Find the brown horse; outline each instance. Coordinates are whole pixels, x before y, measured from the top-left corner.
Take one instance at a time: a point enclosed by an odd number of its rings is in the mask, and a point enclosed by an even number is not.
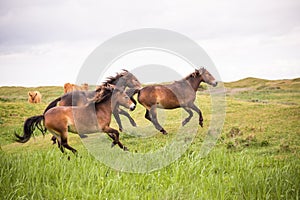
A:
[[[97,90],[96,95],[92,102],[80,107],[76,106],[61,106],[52,108],[42,115],[28,118],[24,124],[24,131],[23,136],[15,134],[18,139],[17,141],[23,143],[29,140],[35,128],[40,129],[44,135],[47,129],[57,138],[60,150],[64,153],[64,147],[70,150],[74,153],[78,152],[68,144],[68,131],[81,134],[91,133],[101,131],[107,133],[113,140],[112,147],[117,144],[118,144],[121,149],[126,150],[128,149],[119,141],[119,132],[116,130],[110,127],[112,108],[117,105],[121,105],[132,110],[135,108],[135,104],[130,99],[126,93],[116,88],[114,89],[109,85],[104,85]],[[42,121],[44,121],[44,130],[43,128]]]
[[[199,123],[203,128],[203,119],[202,114],[200,110],[194,103],[196,96],[196,92],[201,82],[204,82],[213,86],[217,86],[217,82],[213,76],[204,68],[196,69],[196,70],[183,79],[179,81],[175,81],[174,83],[165,85],[153,85],[147,86],[141,89],[138,94],[138,99],[139,103],[143,105],[146,109],[145,118],[151,121],[155,127],[157,129],[164,134],[168,134],[167,133],[164,128],[158,123],[157,116],[157,108],[169,109],[173,109],[181,107],[190,115],[182,122],[183,126],[190,121],[193,115],[192,109],[199,114]]]
[[[41,101],[42,96],[40,92],[38,91],[29,91],[28,94],[28,102],[31,103],[40,103]]]
[[[82,84],[81,86],[74,84],[69,83],[65,83],[64,86],[64,93],[66,93],[74,91],[88,91],[88,87],[89,87],[87,83]]]
[[[72,91],[74,92],[67,93],[51,102],[45,110],[44,113],[48,111],[50,109],[58,105],[61,106],[81,106],[85,105],[88,101],[88,99],[92,99],[95,95],[95,91]],[[131,73],[126,70],[123,69],[123,72],[119,73],[115,76],[113,77],[109,77],[106,81],[106,83],[113,85],[117,85],[116,86],[119,90],[123,90],[127,87],[132,88],[126,91],[127,94],[136,105],[136,101],[135,101],[132,96],[142,87],[141,84],[135,76]],[[119,128],[120,131],[124,130],[123,129],[119,114],[121,114],[127,117],[133,126],[137,126],[135,122],[129,114],[129,113],[123,110],[117,106],[117,107],[114,108],[113,113],[115,119],[118,124]]]

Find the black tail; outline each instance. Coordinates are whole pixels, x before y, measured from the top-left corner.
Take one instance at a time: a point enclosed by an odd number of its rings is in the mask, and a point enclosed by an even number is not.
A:
[[[43,135],[46,133],[47,129],[43,127],[42,121],[44,120],[44,116],[42,115],[37,115],[39,116],[34,116],[27,119],[24,123],[23,132],[23,136],[21,136],[16,133],[15,134],[16,138],[17,136],[17,142],[24,143],[28,141],[36,128],[37,128],[41,131]]]
[[[61,101],[61,97],[60,97],[56,99],[49,104],[46,108],[44,112],[44,114],[50,109],[54,107],[56,107],[58,102]]]

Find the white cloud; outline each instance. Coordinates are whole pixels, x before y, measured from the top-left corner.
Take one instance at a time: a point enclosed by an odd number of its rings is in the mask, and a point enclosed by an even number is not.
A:
[[[34,85],[35,82],[27,79],[34,70],[41,78],[45,74],[49,74],[55,78],[48,79],[42,78],[35,84],[61,84],[67,79],[71,81],[76,79],[76,74],[83,61],[92,50],[106,40],[113,36],[129,30],[148,27],[169,29],[183,34],[198,42],[208,53],[214,61],[224,80],[234,80],[249,76],[253,76],[272,79],[279,78],[299,77],[300,47],[299,41],[300,35],[300,0],[279,0],[275,2],[270,0],[261,1],[257,0],[248,1],[230,0],[226,1],[210,0],[203,0],[199,1],[193,0],[184,1],[176,0],[172,1],[164,0],[142,1],[137,0],[125,1],[88,1],[76,0],[33,1],[5,0],[0,2],[0,85],[15,84]],[[18,77],[13,82],[11,77]],[[57,74],[53,74],[53,66]]]

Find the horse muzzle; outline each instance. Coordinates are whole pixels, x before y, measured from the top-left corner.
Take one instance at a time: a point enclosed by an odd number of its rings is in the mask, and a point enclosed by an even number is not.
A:
[[[135,110],[136,106],[134,103],[132,103],[129,108],[131,112],[132,111]]]
[[[219,82],[215,81],[210,84],[214,87],[216,87],[218,83]]]

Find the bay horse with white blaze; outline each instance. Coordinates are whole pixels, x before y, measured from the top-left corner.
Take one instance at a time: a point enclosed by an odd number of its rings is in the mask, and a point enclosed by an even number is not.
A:
[[[57,138],[59,147],[63,153],[65,147],[74,153],[78,152],[68,144],[68,131],[75,133],[84,134],[102,131],[108,134],[113,140],[112,147],[117,144],[121,149],[126,150],[128,149],[119,141],[119,132],[116,130],[110,127],[112,109],[117,103],[131,110],[135,109],[135,104],[130,99],[126,93],[109,85],[104,85],[97,89],[95,98],[90,102],[84,106],[61,106],[55,107],[49,110],[42,115],[28,118],[24,124],[24,131],[23,136],[15,134],[18,139],[17,141],[23,143],[29,140],[35,128],[40,129],[44,135],[47,130],[50,132]]]
[[[163,85],[153,85],[147,86],[138,91],[138,99],[139,103],[143,105],[146,109],[145,118],[151,121],[157,130],[164,134],[168,134],[167,133],[164,128],[158,123],[157,116],[157,108],[168,109],[173,109],[181,107],[190,115],[186,119],[181,122],[183,126],[189,122],[193,115],[192,109],[199,114],[199,123],[203,128],[203,119],[201,111],[194,103],[196,96],[197,89],[198,89],[201,82],[204,82],[213,86],[217,86],[217,82],[213,76],[204,68],[199,68],[201,69],[197,69],[186,77],[181,80],[173,82],[174,83]]]

